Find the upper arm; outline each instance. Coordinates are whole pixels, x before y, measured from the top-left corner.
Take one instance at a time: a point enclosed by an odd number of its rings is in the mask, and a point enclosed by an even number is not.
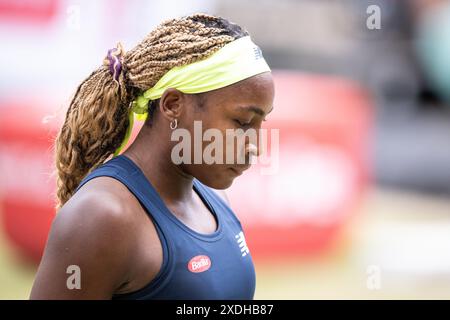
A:
[[[107,199],[101,199],[97,196],[87,194],[78,201],[69,202],[62,208],[53,221],[45,249],[32,289],[30,299],[110,299],[112,295],[119,285],[123,283],[127,273],[127,265],[130,239],[129,222],[121,206]],[[73,284],[76,284],[76,277],[79,277],[80,288],[73,288]]]

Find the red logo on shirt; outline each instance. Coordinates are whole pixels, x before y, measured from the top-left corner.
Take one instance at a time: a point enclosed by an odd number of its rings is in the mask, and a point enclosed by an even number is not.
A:
[[[189,261],[188,266],[189,271],[190,271],[194,273],[198,273],[206,271],[210,268],[211,264],[211,261],[209,257],[205,255],[199,255],[194,257]]]

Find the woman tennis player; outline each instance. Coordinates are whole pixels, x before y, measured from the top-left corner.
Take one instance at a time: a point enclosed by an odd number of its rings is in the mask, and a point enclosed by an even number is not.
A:
[[[261,53],[246,31],[222,18],[202,13],[163,22],[132,50],[125,52],[120,44],[109,51],[102,66],[91,74],[77,89],[68,109],[65,120],[56,140],[56,153],[58,212],[52,226],[31,293],[30,299],[252,299],[255,291],[255,271],[239,220],[230,208],[223,191],[249,166],[251,157],[260,154],[259,146],[247,141],[233,152],[246,155],[244,163],[176,162],[173,151],[178,142],[171,138],[175,129],[194,136],[195,123],[201,123],[202,130],[215,129],[223,133],[230,129],[260,129],[263,120],[273,107],[274,87],[270,70]],[[129,138],[135,114],[146,121],[133,143],[121,153]],[[199,152],[193,147],[180,153],[183,158]],[[208,145],[202,141],[200,155]]]

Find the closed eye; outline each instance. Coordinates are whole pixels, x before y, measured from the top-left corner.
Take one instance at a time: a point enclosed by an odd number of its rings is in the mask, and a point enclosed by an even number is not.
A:
[[[239,126],[243,127],[247,127],[252,123],[250,122],[243,122],[237,119],[234,119],[234,120]]]

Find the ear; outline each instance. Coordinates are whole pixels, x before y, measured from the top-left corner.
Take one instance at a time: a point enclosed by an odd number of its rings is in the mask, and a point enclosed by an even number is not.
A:
[[[160,99],[160,103],[159,106],[161,113],[168,121],[172,121],[174,119],[179,119],[183,111],[186,100],[184,94],[178,90],[173,88],[167,88],[164,92]]]

